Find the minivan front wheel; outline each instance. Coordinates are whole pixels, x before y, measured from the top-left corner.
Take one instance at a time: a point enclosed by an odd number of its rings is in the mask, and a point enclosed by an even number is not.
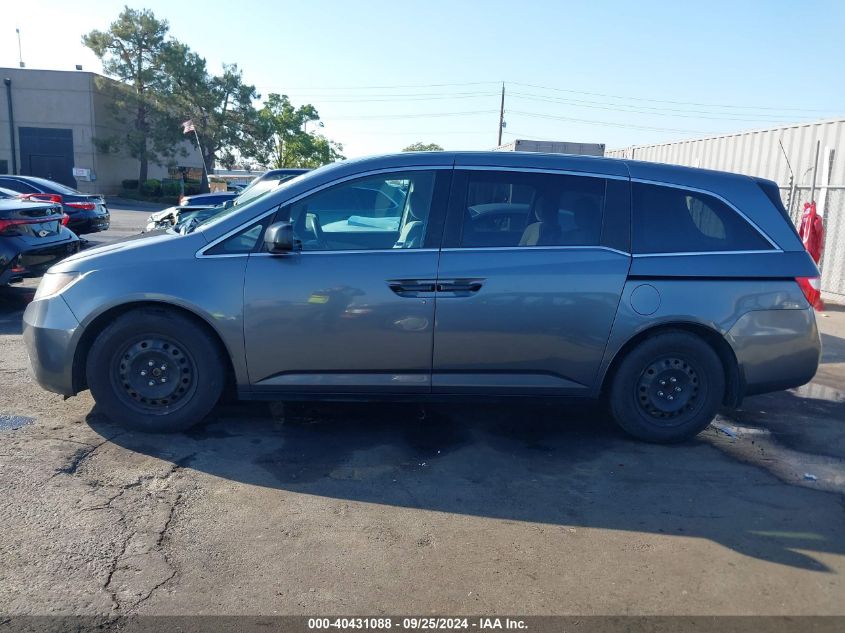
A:
[[[709,344],[691,333],[674,331],[659,334],[642,342],[624,357],[613,377],[610,390],[610,408],[615,421],[628,433],[643,440],[655,442],[677,442],[696,435],[711,422],[723,400],[725,389],[724,369],[718,356]]]
[[[88,354],[86,370],[89,387],[98,406],[108,418],[128,428],[148,432],[174,432],[184,430],[202,420],[218,401],[224,385],[225,374],[217,344],[206,331],[184,315],[165,309],[143,308],[120,315],[98,335]]]

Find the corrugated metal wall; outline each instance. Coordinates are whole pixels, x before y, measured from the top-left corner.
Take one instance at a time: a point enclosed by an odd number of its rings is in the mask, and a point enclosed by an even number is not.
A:
[[[809,200],[813,181],[816,146],[820,142],[815,195],[817,206],[824,216],[826,232],[825,249],[820,267],[822,274],[822,288],[826,298],[845,302],[845,118],[768,129],[743,132],[712,137],[646,146],[635,146],[607,151],[606,156],[681,165],[727,171],[768,178],[777,182],[792,217],[797,222],[804,202]],[[778,141],[781,141],[795,176],[794,182],[790,184],[790,171]]]
[[[778,140],[782,142],[796,177],[796,186],[811,185],[814,156],[817,141],[821,141],[821,155],[825,155],[825,147],[845,151],[845,118],[771,129],[743,132],[713,137],[654,145],[630,147],[607,151],[606,156],[675,164],[728,171],[769,178],[784,186],[789,182],[789,172],[786,161],[779,147]],[[834,166],[829,184],[845,185],[845,156],[834,156]]]

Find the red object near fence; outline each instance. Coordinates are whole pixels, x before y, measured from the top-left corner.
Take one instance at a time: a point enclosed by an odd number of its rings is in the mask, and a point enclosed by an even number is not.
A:
[[[804,211],[802,215],[799,231],[799,235],[806,249],[816,263],[820,262],[824,241],[824,228],[822,218],[817,214],[815,202],[809,202],[804,204]]]
[[[815,201],[804,203],[804,208],[799,229],[799,235],[805,248],[817,265],[820,262],[824,245],[824,227],[822,218],[817,214]],[[809,302],[816,310],[820,311],[824,309],[824,304],[821,298],[819,278],[811,279],[802,279],[797,280]]]

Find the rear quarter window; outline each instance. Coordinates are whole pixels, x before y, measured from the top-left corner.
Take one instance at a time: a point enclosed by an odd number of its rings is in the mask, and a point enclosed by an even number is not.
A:
[[[3,187],[19,193],[39,193],[39,190],[22,181],[16,179],[0,178],[0,187]]]
[[[710,252],[731,251],[768,250],[771,246],[760,233],[732,208],[714,196],[680,188],[640,183],[632,183],[632,237],[634,253]]]

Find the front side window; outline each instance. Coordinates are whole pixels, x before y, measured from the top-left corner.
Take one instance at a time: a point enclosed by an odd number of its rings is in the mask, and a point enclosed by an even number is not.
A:
[[[632,190],[633,220],[633,247],[635,253],[704,252],[764,250],[772,248],[762,235],[739,214],[722,201],[713,196],[680,188],[640,183],[633,183]]]
[[[582,176],[501,172],[470,173],[466,199],[463,208],[463,223],[460,242],[460,247],[529,247],[552,246],[585,246],[598,245],[601,237],[602,217],[605,201],[606,179]]]
[[[205,251],[204,255],[222,255],[247,254],[254,251],[263,235],[264,231],[269,224],[271,215],[241,230],[235,234],[218,243],[209,249]]]
[[[409,171],[362,178],[337,185],[315,193],[287,207],[287,217],[293,225],[295,238],[300,241],[304,251],[342,250],[418,249],[422,247],[431,211],[436,175],[436,171]]]

